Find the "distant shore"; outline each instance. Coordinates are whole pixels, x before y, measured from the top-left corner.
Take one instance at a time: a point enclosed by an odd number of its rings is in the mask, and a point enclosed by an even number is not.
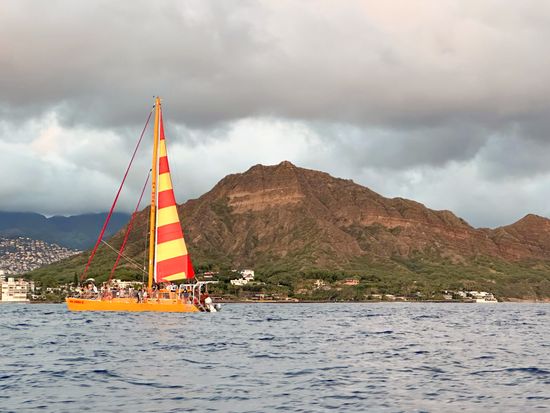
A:
[[[226,304],[376,304],[399,303],[415,303],[419,304],[423,303],[466,304],[487,304],[483,302],[477,302],[472,300],[468,301],[448,300],[412,300],[408,301],[398,300],[393,301],[387,300],[346,301],[314,300],[300,300],[296,301],[290,300],[219,300],[215,303]],[[550,299],[535,300],[531,299],[521,299],[513,298],[500,301],[494,304],[510,303],[521,304],[550,304]],[[65,301],[0,301],[0,304],[30,304],[34,305],[47,304],[64,304]]]
[[[319,301],[303,300],[297,301],[275,300],[225,300],[221,301],[215,301],[221,304],[227,303],[230,304],[248,304],[250,303],[267,304],[271,303],[276,304],[325,304],[329,303],[334,304],[365,304],[370,303],[374,304],[381,303],[434,303],[457,304],[476,304],[476,301],[440,300],[422,300],[409,301],[395,300],[397,301],[381,300],[355,301]],[[539,303],[546,304],[550,303],[550,299],[539,300],[519,299],[507,299],[499,302],[497,304],[506,303]],[[487,303],[478,303],[482,305]]]

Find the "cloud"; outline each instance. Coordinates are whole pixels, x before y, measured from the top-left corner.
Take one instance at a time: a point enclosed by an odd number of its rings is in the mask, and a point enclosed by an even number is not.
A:
[[[546,23],[550,13],[550,7],[530,0],[494,11],[492,1],[431,1],[405,2],[353,1],[342,4],[326,1],[298,4],[288,1],[240,2],[168,1],[160,4],[146,1],[115,3],[106,1],[38,3],[24,0],[3,2],[0,23],[2,76],[0,81],[4,111],[37,112],[57,107],[63,122],[88,123],[96,127],[112,127],[136,122],[153,93],[161,94],[170,103],[176,122],[207,127],[216,122],[238,119],[259,114],[309,120],[324,120],[388,126],[439,123],[454,119],[496,122],[548,109],[550,82],[550,62],[544,51],[550,29]]]
[[[355,180],[389,196],[409,196],[433,207],[451,209],[478,225],[495,225],[528,212],[545,212],[539,207],[550,170],[544,156],[549,150],[550,115],[550,59],[545,51],[550,37],[550,4],[529,0],[503,5],[495,0],[333,1],[298,2],[288,1],[149,1],[113,2],[101,0],[65,2],[59,1],[6,0],[0,3],[0,173],[7,178],[0,185],[0,208],[66,213],[106,209],[151,106],[155,93],[163,97],[175,173],[186,189],[182,200],[203,193],[226,174],[244,170],[256,163],[277,163],[283,159]],[[131,175],[128,198],[123,201],[125,209],[132,209],[132,199],[145,177]],[[138,157],[138,169],[148,170],[148,155]],[[24,184],[25,196],[16,192]]]
[[[0,183],[0,210],[35,211],[50,215],[57,214],[74,214],[82,212],[101,211],[108,209],[113,199],[129,159],[129,151],[124,141],[114,134],[86,129],[69,129],[61,126],[54,114],[47,114],[42,118],[17,126],[4,126],[4,130],[14,130],[11,140],[0,140],[0,175],[2,179]],[[148,162],[142,157],[136,163],[137,169],[145,172],[141,174],[133,173],[129,178],[127,192],[135,193],[144,182],[146,174],[149,169]],[[121,202],[122,209],[130,210],[137,197],[124,197]],[[30,141],[16,139],[19,135],[36,137]]]

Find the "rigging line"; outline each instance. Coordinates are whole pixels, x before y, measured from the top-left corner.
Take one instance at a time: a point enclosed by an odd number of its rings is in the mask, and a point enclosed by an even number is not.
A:
[[[130,263],[134,265],[139,267],[139,263],[138,263],[127,255],[123,254],[122,257],[124,258]],[[104,240],[102,240],[101,243],[105,244],[107,247],[118,254],[118,250]]]
[[[124,254],[122,254],[122,257],[126,259],[129,263],[133,265],[141,271],[145,273],[147,272],[141,268],[140,267],[139,263],[138,263],[131,258]],[[110,249],[118,254],[118,253],[117,249],[112,246],[104,240],[101,240],[101,243],[105,244]]]
[[[137,215],[138,211],[144,195],[151,173],[151,169],[148,174],[144,185],[141,192],[138,202],[132,215],[129,223],[127,227],[127,230],[120,248],[117,258],[113,267],[110,274],[107,284],[109,284],[113,277],[115,272],[123,253],[131,231],[133,226],[134,220]]]
[[[111,217],[115,207],[124,184],[136,154],[146,130],[153,112],[154,110],[154,106],[149,114],[146,122],[136,146],[133,153],[123,178],[112,205],[107,217],[92,251],[83,273],[81,276],[80,281],[84,280],[87,274],[90,265],[104,236],[106,229]]]

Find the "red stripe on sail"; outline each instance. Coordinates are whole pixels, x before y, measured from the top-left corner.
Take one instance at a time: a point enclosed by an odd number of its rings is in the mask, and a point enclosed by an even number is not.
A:
[[[162,191],[158,193],[158,207],[159,209],[176,205],[176,203],[174,193],[172,189]]]
[[[176,274],[184,272],[188,280],[194,278],[195,274],[191,260],[189,255],[185,255],[161,261],[157,262],[157,282],[163,282],[165,277]]]
[[[157,281],[163,281],[164,278],[172,275],[184,272],[187,276],[187,265],[188,261],[187,259],[187,255],[183,256],[180,256],[165,260],[157,262]]]
[[[159,244],[170,241],[178,239],[183,238],[182,230],[179,222],[174,223],[158,227],[157,230],[157,244]]]
[[[159,175],[165,173],[170,172],[167,155],[159,158]]]

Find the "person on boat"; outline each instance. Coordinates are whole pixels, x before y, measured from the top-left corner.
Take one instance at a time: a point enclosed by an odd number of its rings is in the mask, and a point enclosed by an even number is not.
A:
[[[83,294],[84,296],[84,298],[93,298],[97,296],[98,295],[98,291],[96,285],[91,282],[86,285],[85,293]]]
[[[137,295],[137,302],[140,303],[144,300],[142,300],[143,294],[143,292],[141,288],[137,291],[136,297]]]
[[[169,286],[170,290],[170,298],[173,299],[177,299],[178,297],[178,285],[174,283]]]
[[[113,298],[112,293],[109,287],[106,287],[102,295],[102,299],[105,300],[111,300]]]

